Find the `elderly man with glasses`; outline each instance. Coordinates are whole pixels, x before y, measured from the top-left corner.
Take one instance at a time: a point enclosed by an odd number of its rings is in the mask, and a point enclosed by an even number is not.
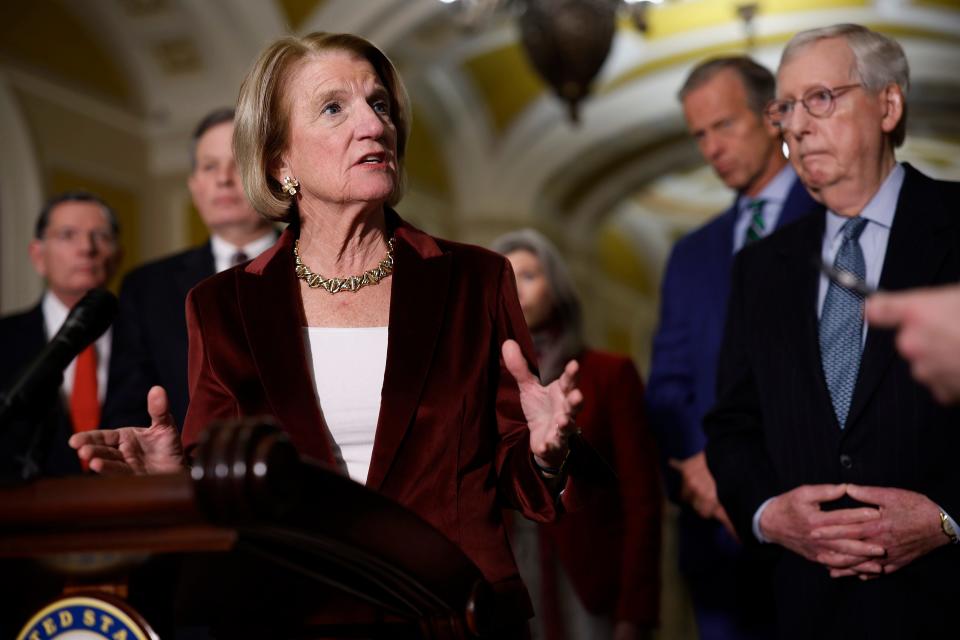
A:
[[[90,290],[108,285],[122,258],[119,220],[113,209],[96,194],[76,190],[61,193],[48,200],[37,217],[33,238],[28,247],[30,261],[35,271],[44,280],[45,290],[39,302],[30,309],[0,318],[0,396],[13,385],[61,328],[71,311]],[[109,329],[69,363],[64,371],[59,393],[51,393],[48,403],[38,402],[27,411],[2,425],[0,432],[0,481],[21,479],[23,473],[38,473],[42,475],[71,475],[81,473],[81,463],[67,443],[73,432],[97,429],[106,388],[111,352],[111,333]],[[28,457],[37,467],[32,469]]]
[[[909,364],[896,353],[893,333],[864,323],[864,291],[878,287],[888,291],[960,280],[960,220],[955,211],[960,185],[932,180],[894,157],[905,136],[909,71],[904,53],[895,41],[858,25],[839,25],[797,34],[786,47],[778,70],[777,97],[764,111],[788,142],[791,163],[808,189],[826,208],[741,251],[735,261],[727,327],[719,367],[717,404],[705,419],[708,464],[716,479],[720,499],[743,540],[776,550],[773,590],[780,638],[932,638],[950,629],[960,551],[954,516],[960,517],[960,488],[955,463],[960,457],[960,411],[938,405],[928,390],[911,379]],[[827,278],[814,266],[822,262],[848,275],[859,286],[848,288]]]

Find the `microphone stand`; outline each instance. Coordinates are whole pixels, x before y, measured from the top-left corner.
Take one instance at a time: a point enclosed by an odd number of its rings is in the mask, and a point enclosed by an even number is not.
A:
[[[40,476],[47,458],[52,448],[57,429],[50,424],[56,420],[56,410],[51,406],[37,427],[32,430],[30,439],[24,451],[15,458],[20,468],[19,479],[24,482],[28,482]]]
[[[0,440],[10,440],[13,446],[0,442],[0,454],[7,453],[16,461],[17,477],[26,480],[37,476],[50,452],[59,431],[55,411],[60,404],[59,392],[63,379],[63,371],[78,354],[105,332],[117,313],[117,299],[110,292],[99,288],[90,290],[71,309],[61,327],[42,349],[25,367],[11,387],[0,397]],[[29,422],[37,416],[44,416],[39,422]]]
[[[44,394],[37,394],[31,404],[4,416],[2,431],[10,440],[7,445],[12,467],[0,475],[0,484],[9,486],[28,482],[41,476],[55,440],[60,432],[58,422],[61,402],[59,395],[60,382],[51,380],[49,391]],[[4,398],[0,405],[8,399]]]

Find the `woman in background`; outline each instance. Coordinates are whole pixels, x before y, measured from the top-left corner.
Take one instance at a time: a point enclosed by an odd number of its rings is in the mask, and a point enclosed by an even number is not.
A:
[[[521,307],[539,358],[542,383],[547,384],[560,376],[567,361],[574,358],[580,365],[579,386],[585,400],[577,421],[585,439],[613,465],[619,478],[619,489],[552,523],[535,524],[515,517],[513,537],[514,549],[522,575],[535,602],[534,636],[544,640],[613,638],[620,640],[645,637],[658,624],[661,496],[655,447],[646,425],[642,405],[643,385],[631,359],[590,349],[584,345],[581,306],[566,267],[554,246],[538,232],[526,229],[500,236],[491,247],[508,258],[515,273]]]

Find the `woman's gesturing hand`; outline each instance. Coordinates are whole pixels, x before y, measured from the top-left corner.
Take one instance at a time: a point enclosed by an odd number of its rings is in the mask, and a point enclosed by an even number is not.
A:
[[[70,446],[77,450],[79,457],[87,462],[91,470],[105,474],[158,474],[175,472],[184,469],[185,456],[175,420],[169,410],[167,395],[163,387],[153,386],[147,395],[147,405],[152,424],[149,428],[135,427],[86,431],[74,434],[69,441]]]
[[[530,448],[538,464],[544,467],[561,467],[568,450],[567,438],[577,430],[573,419],[582,401],[582,394],[576,386],[576,376],[578,369],[577,361],[570,361],[559,378],[545,387],[531,372],[518,344],[513,340],[506,340],[502,347],[502,354],[506,367],[518,383],[522,408],[530,433]]]

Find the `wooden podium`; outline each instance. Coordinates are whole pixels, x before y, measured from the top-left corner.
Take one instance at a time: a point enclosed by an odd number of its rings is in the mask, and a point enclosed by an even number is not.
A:
[[[0,636],[13,637],[46,602],[66,593],[110,593],[125,600],[161,637],[292,638],[470,638],[497,634],[492,592],[475,565],[450,541],[410,511],[340,475],[302,461],[282,432],[264,423],[248,421],[238,425],[212,427],[196,451],[192,471],[162,476],[111,477],[87,476],[63,479],[42,479],[26,485],[0,489]]]

